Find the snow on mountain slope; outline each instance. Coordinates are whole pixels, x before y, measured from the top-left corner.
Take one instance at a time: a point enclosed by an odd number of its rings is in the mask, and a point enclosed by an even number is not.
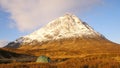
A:
[[[28,35],[22,37],[11,43],[14,44],[12,43],[18,43],[23,44],[30,43],[30,45],[35,44],[33,43],[39,42],[40,45],[40,43],[42,44],[44,42],[54,40],[64,39],[71,38],[104,38],[102,35],[92,29],[87,23],[83,22],[77,17],[75,15],[69,14],[67,14],[63,16],[58,18],[47,24],[47,25],[40,29]],[[14,45],[9,45],[11,46],[15,46],[15,44]]]
[[[36,40],[40,42],[44,42],[50,40],[54,40],[66,38],[77,37],[82,37],[80,38],[85,37],[91,38],[101,36],[102,38],[102,35],[93,30],[87,23],[83,22],[78,18],[74,15],[68,14],[67,14],[62,17],[57,18],[59,19],[54,20],[46,25],[46,26],[30,34],[23,37],[25,39],[22,41],[27,42],[31,42],[32,40]]]

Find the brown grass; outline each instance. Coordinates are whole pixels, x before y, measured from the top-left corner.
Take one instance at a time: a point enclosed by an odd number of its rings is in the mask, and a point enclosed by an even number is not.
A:
[[[120,68],[120,62],[115,60],[114,58],[119,56],[120,58],[120,54],[109,54],[111,55],[106,54],[98,55],[100,54],[96,55],[89,55],[85,57],[77,58],[62,59],[56,62],[46,63],[38,63],[34,62],[26,63],[18,63],[4,64],[0,64],[0,68]],[[54,60],[53,58],[52,60]]]
[[[33,45],[35,46],[30,45],[26,45],[21,47],[22,48],[16,49],[3,49],[5,50],[18,53],[27,54],[36,56],[45,55],[51,58],[52,60],[52,62],[50,63],[38,63],[34,62],[28,63],[18,63],[4,64],[0,64],[0,68],[32,68],[120,68],[120,45],[116,44],[105,39],[82,39],[76,38],[78,39],[68,39],[55,41],[47,42],[43,42],[45,43],[41,45],[37,44]]]

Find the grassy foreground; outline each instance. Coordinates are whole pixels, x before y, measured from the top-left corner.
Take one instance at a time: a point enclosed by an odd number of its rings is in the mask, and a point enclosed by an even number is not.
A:
[[[21,63],[22,62],[17,63],[15,62],[7,64],[0,64],[0,68],[120,68],[120,54],[109,54],[111,55],[107,54],[103,54],[99,55],[100,54],[96,55],[88,55],[84,57],[78,57],[74,58],[76,57],[70,58],[50,58],[53,60],[49,63],[43,63],[31,62],[23,63],[25,62]]]

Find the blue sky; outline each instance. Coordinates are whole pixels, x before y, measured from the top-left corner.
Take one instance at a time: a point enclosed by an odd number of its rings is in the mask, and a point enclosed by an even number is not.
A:
[[[45,8],[47,7],[38,7],[40,8],[40,10],[34,9],[33,10],[36,10],[31,12],[27,10],[32,10],[34,8],[33,6],[29,7],[25,7],[25,9],[23,3],[24,1],[18,4],[21,7],[21,3],[23,4],[22,7],[21,9],[18,9],[19,7],[15,6],[16,7],[8,7],[12,4],[14,6],[14,2],[13,4],[12,1],[10,5],[7,1],[9,0],[0,0],[1,1],[0,5],[0,40],[6,40],[11,41],[15,40],[15,39],[30,33],[39,27],[44,26],[48,22],[60,16],[62,16],[66,13],[64,12],[70,12],[74,14],[80,18],[81,20],[86,22],[91,26],[98,32],[102,34],[110,40],[116,42],[116,43],[120,43],[120,0],[100,0],[91,0],[90,4],[88,1],[89,0],[75,0],[79,2],[80,3],[75,2],[75,4],[70,4],[73,3],[74,2],[69,2],[71,3],[67,5],[69,7],[62,8],[65,6],[64,0],[61,2],[60,3],[64,5],[60,7],[60,9],[58,9],[59,5],[56,4],[52,6],[58,5],[56,6],[58,7],[49,7],[48,6],[46,10]],[[44,2],[46,5],[47,0],[44,0],[43,5],[36,5],[38,6],[44,6]],[[34,3],[29,2],[30,4],[35,5],[36,3],[32,4]],[[36,25],[33,25],[33,21],[34,22],[38,22],[39,23],[35,23],[34,24]],[[52,12],[49,14],[45,14],[48,13],[47,11]],[[23,10],[22,8],[24,8],[25,11],[24,13],[22,10]],[[84,3],[89,4],[87,5],[83,5]],[[45,11],[42,12],[41,9],[41,8]],[[25,17],[28,15],[30,17]],[[46,22],[44,23],[40,23],[40,22]],[[82,4],[82,5],[80,5],[79,4],[79,3]],[[86,8],[88,9],[84,9],[84,7]],[[26,8],[30,8],[26,10]],[[101,1],[100,2],[100,3],[97,2]],[[27,3],[26,1],[25,5]],[[58,12],[55,11],[58,10]],[[90,5],[90,7],[88,6],[89,5]],[[48,21],[43,21],[46,20]],[[16,0],[12,0],[14,1]],[[17,3],[16,1],[15,3]],[[75,5],[76,3],[77,5]],[[39,16],[37,16],[38,14]],[[43,17],[39,17],[41,16]],[[40,20],[38,19],[40,18]],[[7,2],[4,2],[5,1]],[[54,10],[55,9],[57,10]],[[62,12],[59,12],[60,11]],[[17,17],[18,16],[20,17]],[[24,19],[21,19],[22,18]],[[36,19],[33,19],[34,18]],[[41,21],[39,22],[38,21]],[[27,26],[24,26],[25,25]],[[29,26],[31,27],[28,27]]]
[[[104,0],[105,4],[101,6],[95,8],[89,12],[88,12],[84,15],[79,17],[83,18],[81,19],[83,20],[87,22],[88,22],[88,24],[92,26],[94,29],[102,34],[110,40],[111,40],[117,43],[120,43],[120,7],[119,9],[120,5],[120,0],[105,0],[105,2]]]

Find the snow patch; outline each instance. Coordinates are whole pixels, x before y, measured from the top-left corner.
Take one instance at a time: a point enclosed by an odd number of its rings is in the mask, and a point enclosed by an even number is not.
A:
[[[33,40],[37,40],[39,42],[43,42],[51,40],[55,40],[67,38],[76,37],[82,37],[80,38],[84,37],[88,37],[92,38],[97,37],[103,37],[102,35],[97,32],[86,23],[81,21],[79,18],[74,15],[70,14],[67,14],[63,16],[58,18],[47,24],[47,25],[40,29],[30,34],[23,37],[22,36],[22,40],[23,44],[25,42],[32,42]],[[20,41],[21,43],[21,40]]]

